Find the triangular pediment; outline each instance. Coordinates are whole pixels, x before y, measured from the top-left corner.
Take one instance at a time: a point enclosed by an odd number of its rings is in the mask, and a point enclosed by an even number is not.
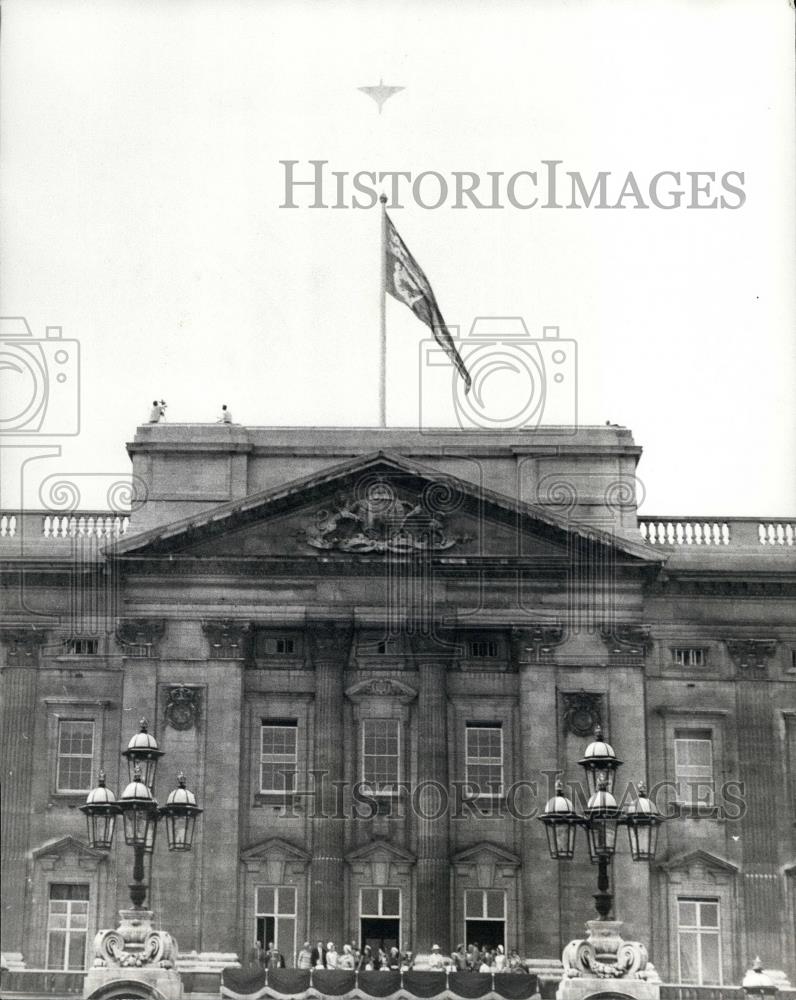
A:
[[[464,849],[452,857],[453,864],[494,864],[519,866],[521,862],[519,857],[501,846],[489,841],[483,841]]]
[[[355,861],[380,862],[408,862],[413,863],[417,858],[409,851],[382,838],[377,838],[360,847],[355,849],[347,854],[346,861],[350,863]]]
[[[32,851],[31,855],[34,860],[39,860],[49,857],[61,859],[74,855],[77,859],[97,861],[105,860],[107,856],[106,852],[94,849],[68,834],[67,836],[51,841]]]
[[[383,557],[387,554],[411,555],[417,552],[443,557],[516,559],[529,556],[563,565],[570,562],[574,544],[604,545],[632,562],[655,564],[663,561],[661,555],[643,544],[571,522],[547,509],[526,504],[478,485],[459,480],[389,452],[378,452],[239,500],[223,504],[183,520],[122,539],[110,547],[116,556],[159,556],[216,559],[286,558],[313,560],[356,556]]]
[[[701,867],[709,871],[717,871],[726,873],[735,874],[739,871],[738,866],[726,859],[701,849],[697,849],[692,851],[680,854],[659,863],[657,867],[666,871],[676,871],[680,870],[687,871],[695,867]]]
[[[307,862],[311,861],[311,855],[302,848],[278,837],[272,837],[254,844],[243,850],[240,856],[242,861],[265,861],[274,860]]]

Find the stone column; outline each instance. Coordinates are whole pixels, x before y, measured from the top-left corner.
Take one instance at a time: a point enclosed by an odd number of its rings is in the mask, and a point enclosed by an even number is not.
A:
[[[419,677],[419,693],[417,711],[417,773],[418,795],[411,797],[417,811],[415,817],[417,866],[416,873],[416,924],[412,937],[414,953],[428,953],[432,944],[438,944],[445,955],[451,952],[449,816],[450,793],[448,767],[446,667],[445,661],[420,658],[418,663]]]
[[[529,628],[513,630],[513,654],[519,675],[520,756],[517,772],[519,780],[536,785],[535,801],[520,806],[524,816],[534,803],[539,811],[543,809],[550,784],[554,785],[554,778],[543,773],[557,771],[558,758],[556,669],[548,652],[550,645],[561,641],[561,629],[544,630]],[[520,902],[523,918],[523,940],[518,942],[521,954],[535,958],[559,958],[561,950],[559,863],[550,858],[544,826],[535,816],[521,820],[521,845]],[[539,641],[547,637],[547,644]]]
[[[344,854],[345,822],[343,817],[337,815],[338,805],[335,783],[344,780],[343,744],[344,672],[350,648],[351,631],[347,624],[333,622],[311,625],[308,633],[315,671],[314,766],[317,793],[314,808],[317,815],[313,821],[313,840],[310,903],[310,938],[313,943],[319,940],[340,940],[345,931],[345,889]]]
[[[33,767],[34,734],[39,646],[45,637],[42,632],[31,628],[3,631],[2,638],[5,649],[5,664],[2,670],[2,712],[0,716],[0,758],[2,762],[2,803],[0,831],[3,848],[2,881],[3,888],[2,931],[2,951],[24,953],[23,925],[30,809],[30,778]]]

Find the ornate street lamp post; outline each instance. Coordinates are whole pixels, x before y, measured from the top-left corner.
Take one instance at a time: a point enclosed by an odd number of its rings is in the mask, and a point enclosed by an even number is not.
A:
[[[639,784],[637,799],[622,812],[613,793],[617,772],[622,763],[598,727],[579,764],[584,768],[590,795],[582,817],[577,813],[571,800],[565,796],[562,783],[558,780],[555,794],[547,803],[541,819],[546,828],[549,852],[554,860],[571,860],[574,856],[575,835],[579,825],[585,828],[590,859],[598,866],[597,891],[594,897],[599,920],[588,922],[588,939],[570,942],[563,954],[565,975],[572,979],[585,977],[604,978],[625,977],[623,987],[633,980],[633,995],[646,998],[657,996],[654,969],[648,961],[645,947],[637,942],[624,942],[619,935],[621,923],[611,920],[613,900],[610,883],[610,865],[616,850],[617,830],[620,825],[627,826],[632,859],[638,862],[650,862],[655,856],[658,828],[663,820],[653,802],[648,798],[643,784]],[[559,992],[562,997],[567,993],[565,978]]]
[[[148,887],[145,881],[145,856],[153,854],[159,821],[165,820],[168,850],[182,852],[191,850],[196,818],[203,810],[197,806],[195,796],[185,786],[184,774],[178,776],[178,786],[170,793],[164,806],[160,808],[152,795],[158,762],[164,753],[148,730],[147,721],[142,719],[139,732],[131,740],[122,755],[127,759],[130,780],[118,800],[106,786],[104,772],[100,773],[98,786],[90,792],[81,810],[86,815],[89,846],[101,850],[111,850],[117,818],[121,818],[125,843],[134,850],[133,881],[129,884],[132,909],[120,911],[121,922],[117,930],[101,930],[96,938],[94,966],[86,977],[84,995],[89,997],[95,988],[121,978],[130,978],[131,974],[157,988],[168,999],[181,996],[181,983],[175,968],[177,953],[176,942],[167,932],[152,929],[153,912],[145,908]]]

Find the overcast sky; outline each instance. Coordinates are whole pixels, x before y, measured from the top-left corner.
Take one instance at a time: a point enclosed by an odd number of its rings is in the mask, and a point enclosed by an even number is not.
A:
[[[446,320],[467,332],[475,316],[523,316],[533,339],[551,324],[577,346],[578,420],[585,424],[622,423],[646,450],[639,471],[646,488],[645,512],[660,514],[794,514],[796,423],[793,9],[786,0],[629,2],[461,2],[313,3],[6,0],[2,5],[2,314],[26,317],[37,338],[52,324],[80,342],[82,423],[79,436],[55,439],[63,454],[37,463],[37,474],[127,471],[125,447],[155,397],[167,399],[169,421],[213,421],[224,401],[244,424],[372,425],[378,421],[379,297],[379,210],[284,208],[284,161],[327,160],[336,171],[539,172],[543,160],[556,160],[591,184],[600,170],[622,179],[632,170],[642,189],[658,171],[743,172],[744,205],[736,209],[618,210],[516,209],[482,210],[426,209],[409,199],[391,212],[394,223],[428,275]],[[421,394],[432,390],[418,359],[427,330],[405,307],[391,300],[388,304],[388,424],[417,426]],[[382,107],[357,89],[380,80],[405,87]]]

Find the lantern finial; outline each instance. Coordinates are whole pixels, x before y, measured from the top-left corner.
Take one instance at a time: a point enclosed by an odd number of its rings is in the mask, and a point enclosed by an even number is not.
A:
[[[148,732],[148,720],[144,717],[142,717],[139,723],[141,732],[144,733]]]

